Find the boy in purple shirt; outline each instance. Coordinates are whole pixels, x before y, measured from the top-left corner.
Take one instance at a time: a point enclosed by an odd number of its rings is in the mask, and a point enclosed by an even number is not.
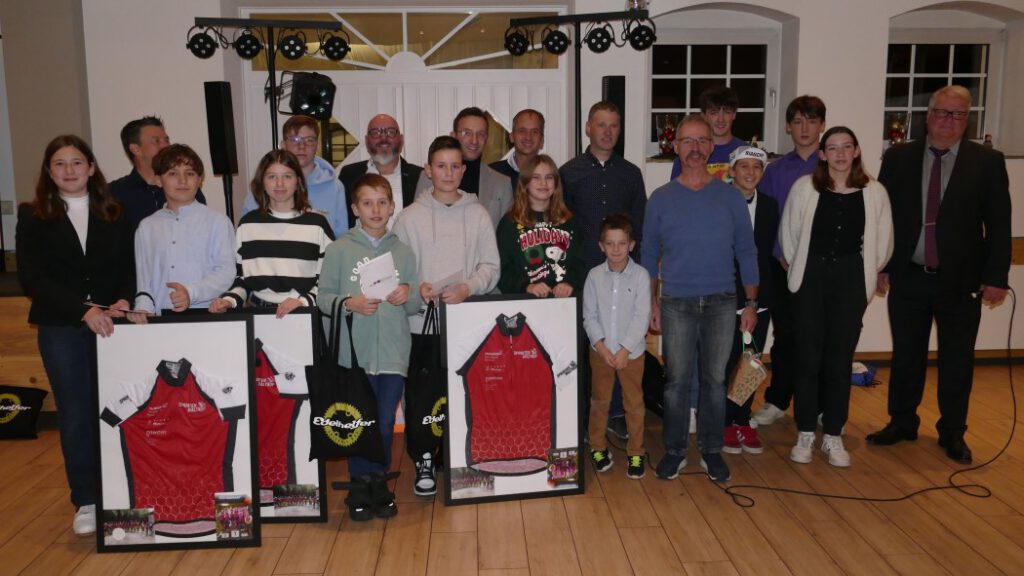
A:
[[[793,100],[788,106],[786,112],[786,132],[792,137],[794,150],[768,164],[758,188],[758,193],[774,198],[778,204],[780,217],[793,183],[802,176],[813,172],[818,160],[817,152],[821,135],[825,128],[826,108],[824,103],[819,97],[804,95]],[[777,241],[771,270],[763,271],[762,283],[774,282],[775,305],[770,309],[773,328],[773,345],[771,350],[772,376],[769,387],[765,390],[765,402],[752,418],[760,425],[769,425],[783,417],[793,396],[793,388],[791,367],[793,350],[792,320],[786,270],[789,266],[782,257]]]

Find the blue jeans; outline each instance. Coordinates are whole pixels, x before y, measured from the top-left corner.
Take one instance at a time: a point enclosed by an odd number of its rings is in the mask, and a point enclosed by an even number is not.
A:
[[[350,477],[354,478],[371,475],[371,473],[384,472],[389,468],[391,461],[392,443],[396,412],[399,403],[405,386],[405,378],[398,374],[367,375],[371,386],[376,396],[378,407],[378,416],[386,462],[382,464],[359,457],[349,457],[348,462]]]
[[[699,345],[700,405],[697,430],[698,446],[703,453],[719,453],[723,444],[723,426],[726,400],[725,371],[733,340],[733,334],[737,328],[736,297],[733,292],[706,296],[676,298],[663,296],[661,300],[661,321],[663,333],[663,350],[666,362],[666,383],[664,400],[663,439],[667,453],[679,456],[686,455],[691,401],[690,397],[697,349]]]
[[[84,324],[78,327],[45,325],[38,326],[37,342],[41,357],[56,403],[61,446],[72,503],[78,507],[95,504],[98,451],[96,400],[96,391],[92,376],[92,356],[90,346],[93,334]]]

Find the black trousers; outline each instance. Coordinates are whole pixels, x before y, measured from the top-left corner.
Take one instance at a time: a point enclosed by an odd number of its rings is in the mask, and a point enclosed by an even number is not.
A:
[[[788,408],[793,397],[795,348],[792,303],[792,295],[789,290],[787,274],[777,259],[772,259],[772,266],[768,274],[768,281],[774,282],[774,301],[770,311],[773,330],[773,345],[771,349],[771,378],[769,386],[765,391],[764,400],[784,411]]]
[[[913,264],[892,286],[887,300],[893,345],[893,355],[888,398],[888,411],[893,423],[904,429],[916,430],[921,422],[916,410],[921,402],[924,390],[929,340],[933,321],[937,329],[938,351],[938,376],[937,397],[941,417],[935,426],[939,434],[959,436],[965,431],[969,400],[973,382],[974,351],[981,315],[981,301],[977,295],[949,295],[940,292],[939,275],[927,273],[919,266]]]
[[[794,394],[794,414],[799,432],[812,432],[816,430],[819,410],[823,413],[823,429],[825,434],[839,435],[848,418],[852,362],[861,331],[863,315],[867,305],[863,259],[859,253],[837,258],[827,258],[810,254],[808,259],[801,286],[792,298],[797,358]]]
[[[745,426],[750,424],[751,409],[755,394],[752,394],[742,406],[727,399],[726,404],[726,426],[732,425]],[[757,323],[752,334],[754,344],[759,351],[763,351],[767,336],[771,311],[767,310],[757,314]],[[726,369],[726,377],[731,378],[743,350],[742,333],[737,330]]]

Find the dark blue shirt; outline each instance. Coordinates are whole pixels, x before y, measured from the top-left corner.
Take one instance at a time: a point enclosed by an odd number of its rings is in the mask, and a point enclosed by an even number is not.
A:
[[[134,168],[130,174],[109,183],[110,193],[123,205],[125,217],[133,234],[141,221],[163,207],[166,201],[164,193],[161,187],[148,184]],[[199,189],[196,198],[201,204],[206,204],[206,198]]]

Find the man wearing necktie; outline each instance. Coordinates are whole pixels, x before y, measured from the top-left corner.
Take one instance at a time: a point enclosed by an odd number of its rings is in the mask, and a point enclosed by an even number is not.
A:
[[[885,153],[878,178],[891,196],[895,243],[894,254],[877,285],[882,292],[891,286],[888,302],[893,351],[888,400],[889,423],[880,431],[867,435],[868,444],[885,445],[916,438],[920,419],[916,412],[923,394],[932,322],[936,324],[938,345],[938,441],[948,457],[960,463],[971,463],[972,454],[964,439],[974,363],[974,349],[983,303],[992,308],[1000,305],[1006,296],[1011,252],[1010,205],[1007,170],[1003,154],[964,138],[972,101],[970,91],[960,86],[946,86],[933,93],[928,105],[926,138],[892,147]]]

